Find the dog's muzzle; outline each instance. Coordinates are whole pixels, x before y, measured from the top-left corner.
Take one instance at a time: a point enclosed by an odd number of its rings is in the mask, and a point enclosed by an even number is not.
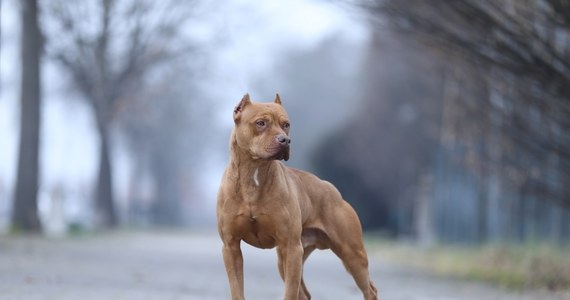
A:
[[[285,146],[281,148],[281,150],[271,159],[279,160],[283,160],[288,161],[289,158],[290,148],[289,146]]]
[[[271,159],[279,160],[283,160],[287,161],[289,159],[291,139],[288,136],[281,134],[275,137],[278,148],[277,152],[273,157],[272,155]]]

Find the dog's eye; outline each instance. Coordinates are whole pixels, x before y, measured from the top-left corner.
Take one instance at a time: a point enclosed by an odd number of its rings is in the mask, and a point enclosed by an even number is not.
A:
[[[290,123],[289,122],[285,122],[283,125],[284,130],[285,129],[289,129],[290,127]]]
[[[256,123],[257,126],[260,127],[265,127],[266,123],[266,122],[262,120],[258,120]]]

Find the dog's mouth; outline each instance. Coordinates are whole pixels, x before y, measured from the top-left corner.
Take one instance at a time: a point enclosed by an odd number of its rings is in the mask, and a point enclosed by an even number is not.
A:
[[[282,147],[281,151],[278,152],[274,157],[275,160],[283,160],[288,161],[289,158],[290,148],[289,146],[284,146],[286,147]]]
[[[281,147],[276,147],[272,149],[268,149],[269,156],[266,158],[269,160],[283,160],[288,161],[290,152],[290,147],[288,146],[279,146]]]

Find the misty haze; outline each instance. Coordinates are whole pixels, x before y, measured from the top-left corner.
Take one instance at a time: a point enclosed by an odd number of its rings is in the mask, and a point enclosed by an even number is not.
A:
[[[354,1],[297,0],[287,1],[59,0],[0,0],[0,269],[0,299],[231,299],[222,253],[222,243],[216,229],[216,195],[228,158],[234,108],[247,92],[254,102],[272,102],[278,92],[290,119],[291,154],[285,165],[310,172],[334,184],[355,210],[362,225],[371,276],[383,299],[570,299],[570,2],[564,0]],[[316,251],[307,261],[303,276],[314,299],[363,299],[355,283],[331,251]],[[245,266],[245,296],[249,299],[280,299],[284,291],[274,250],[261,250],[242,243]]]

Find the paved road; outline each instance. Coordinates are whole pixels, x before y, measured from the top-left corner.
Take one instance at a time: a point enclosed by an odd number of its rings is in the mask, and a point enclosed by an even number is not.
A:
[[[138,233],[129,232],[60,240],[49,240],[41,238],[0,237],[0,299],[13,300],[108,300],[120,300],[229,299],[229,291],[221,257],[220,242],[214,232],[171,233],[152,232]],[[404,300],[422,300],[483,299],[516,300],[570,299],[539,292],[512,293],[482,284],[439,278],[397,265],[372,255],[371,271],[383,299]],[[305,269],[305,279],[314,299],[362,299],[359,292],[337,258],[328,251],[316,251],[308,260]],[[283,290],[276,266],[276,255],[274,250],[259,250],[245,245],[244,250],[246,295],[248,299],[280,299]]]

